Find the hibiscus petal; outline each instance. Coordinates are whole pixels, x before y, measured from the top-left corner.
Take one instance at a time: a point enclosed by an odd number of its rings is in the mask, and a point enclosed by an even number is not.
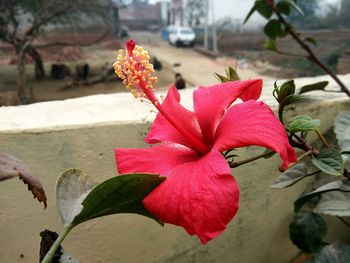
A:
[[[246,80],[244,81],[227,82],[209,87],[201,87],[195,91],[193,96],[194,102],[194,110],[197,115],[198,120],[205,141],[209,144],[213,143],[213,139],[216,128],[224,113],[237,98],[241,98],[243,101],[250,100],[256,100],[261,96],[262,80]]]
[[[163,177],[167,175],[176,167],[187,162],[191,162],[196,160],[199,158],[196,152],[186,147],[176,144],[165,144],[165,143],[158,146],[147,148],[140,149],[130,148],[119,148],[115,149],[115,154],[117,165],[118,172],[121,174],[142,172],[153,173],[161,174]]]
[[[168,91],[168,93],[163,103],[162,102],[162,106],[168,116],[181,126],[181,128],[185,130],[190,134],[191,134],[199,140],[202,138],[199,126],[194,112],[190,111],[183,107],[180,103],[180,95],[178,91],[174,85],[171,85]],[[152,126],[150,131],[146,137],[144,141],[151,144],[161,142],[173,142],[181,144],[189,147],[193,147],[190,139],[186,137],[181,133],[159,112]]]
[[[248,101],[233,106],[228,110],[219,125],[215,134],[215,143],[214,147],[220,151],[228,150],[234,148],[252,145],[255,145],[269,148],[280,154],[280,155],[283,160],[282,169],[287,168],[289,163],[298,161],[293,148],[289,144],[286,132],[283,126],[273,113],[269,106],[262,102]]]
[[[190,234],[194,234],[198,236],[203,244],[216,237],[225,229],[227,225],[237,212],[238,208],[239,190],[236,181],[230,174],[230,170],[228,165],[222,154],[214,150],[196,161],[177,166],[169,175],[166,180],[146,197],[143,202],[146,208],[157,217],[165,222],[181,226]]]

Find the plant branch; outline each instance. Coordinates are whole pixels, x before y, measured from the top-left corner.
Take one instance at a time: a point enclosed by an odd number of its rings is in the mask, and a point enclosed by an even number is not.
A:
[[[312,62],[316,64],[327,74],[333,78],[335,82],[339,85],[343,93],[344,92],[349,98],[350,96],[350,90],[348,90],[344,83],[339,79],[335,73],[322,62],[318,58],[312,50],[307,43],[300,38],[299,34],[296,33],[293,29],[291,25],[286,21],[281,13],[277,9],[275,4],[274,1],[269,0],[265,0],[266,3],[270,6],[280,22],[284,25],[286,31],[307,53],[308,54],[307,59]]]
[[[322,143],[326,146],[325,147],[329,148],[329,144],[328,143],[322,134],[317,130],[315,130],[315,131],[320,139],[321,139]]]
[[[276,48],[274,51],[279,54],[282,55],[291,56],[304,58],[308,58],[308,56],[301,54],[291,53],[284,51],[281,50]]]
[[[350,228],[350,223],[348,222],[343,218],[339,216],[337,216],[338,219],[343,223],[345,223],[343,224]]]
[[[60,245],[66,237],[70,231],[74,226],[75,225],[70,225],[66,227],[62,235],[59,236],[51,247],[50,249],[47,253],[44,258],[41,262],[42,263],[50,263],[52,259],[55,254],[56,250],[58,249]]]
[[[46,17],[39,18],[41,17],[37,15],[33,22],[31,27],[26,31],[25,36],[27,37],[31,35],[41,26],[47,23],[57,17],[61,15],[66,14],[73,11],[74,9],[72,5],[71,4],[67,4]]]
[[[310,150],[304,153],[300,156],[298,158],[298,162],[302,160],[304,158],[308,156],[313,154],[313,150]]]
[[[259,155],[249,158],[248,159],[236,162],[229,162],[230,169],[231,168],[235,168],[240,166],[257,160],[265,157],[271,154],[272,153],[274,152],[272,151],[268,151],[266,152],[265,152]]]

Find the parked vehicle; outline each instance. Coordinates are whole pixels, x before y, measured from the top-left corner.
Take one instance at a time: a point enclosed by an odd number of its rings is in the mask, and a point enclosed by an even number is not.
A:
[[[194,44],[195,38],[195,34],[191,28],[187,27],[174,27],[169,30],[169,43],[178,46],[183,46],[181,45],[188,46],[193,46]]]

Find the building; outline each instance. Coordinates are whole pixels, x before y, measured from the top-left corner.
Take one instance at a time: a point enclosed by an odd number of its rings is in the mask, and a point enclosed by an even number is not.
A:
[[[160,3],[154,4],[149,4],[148,1],[135,0],[124,8],[119,10],[119,17],[121,24],[126,26],[132,30],[140,30],[159,29],[163,25],[162,16],[162,6]]]

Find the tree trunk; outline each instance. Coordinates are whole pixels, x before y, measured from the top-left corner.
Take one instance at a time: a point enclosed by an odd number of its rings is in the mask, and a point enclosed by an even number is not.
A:
[[[35,63],[35,78],[36,80],[43,79],[45,76],[45,71],[42,58],[41,57],[41,56],[35,48],[31,46],[29,46],[27,50],[27,53],[31,56]]]
[[[17,58],[18,56],[17,67],[18,71],[17,88],[17,93],[20,100],[22,104],[27,104],[31,102],[31,95],[29,90],[27,86],[26,72],[25,61],[25,49],[23,46],[19,48],[16,48]]]

